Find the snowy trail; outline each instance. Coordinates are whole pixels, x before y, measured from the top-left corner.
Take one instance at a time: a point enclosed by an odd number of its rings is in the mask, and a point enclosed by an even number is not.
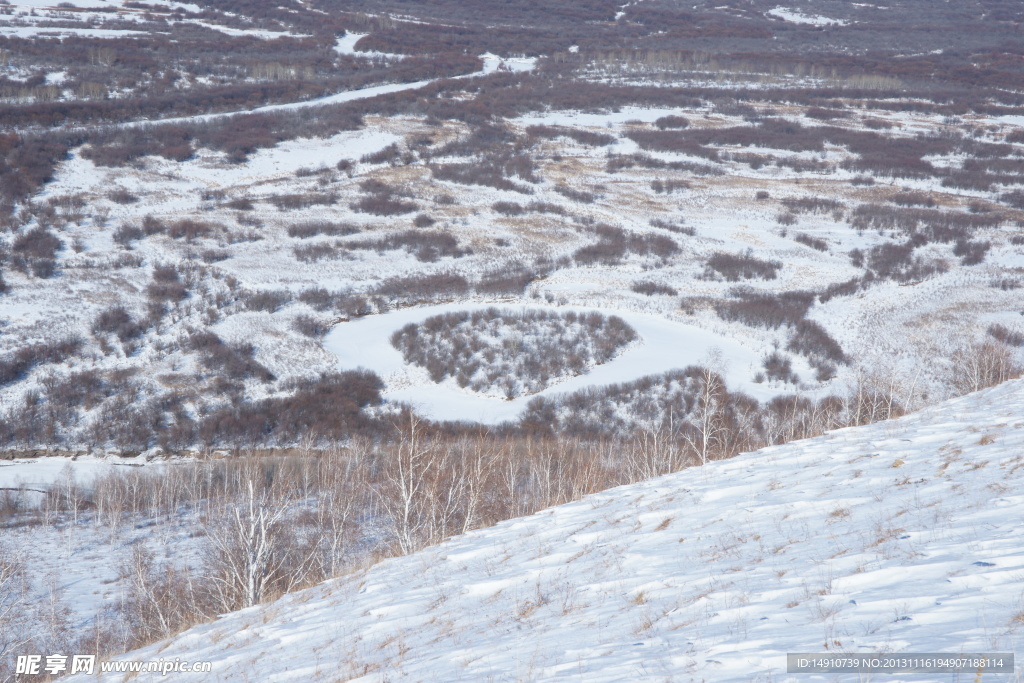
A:
[[[515,420],[532,398],[575,391],[587,387],[626,382],[642,377],[705,362],[716,348],[724,362],[724,373],[730,388],[739,388],[762,400],[780,394],[777,388],[752,383],[751,378],[760,363],[760,353],[733,340],[702,328],[656,316],[622,310],[575,307],[555,307],[542,304],[519,304],[481,303],[477,304],[451,304],[403,309],[339,324],[324,338],[324,347],[337,356],[342,369],[368,368],[381,376],[387,387],[384,396],[390,400],[410,403],[425,417],[441,420],[465,420],[491,424]],[[443,384],[432,383],[425,370],[408,366],[389,340],[392,333],[403,326],[442,313],[485,309],[492,306],[517,311],[532,309],[583,312],[597,311],[607,315],[618,315],[634,328],[641,339],[615,358],[587,373],[549,387],[543,391],[511,400],[484,396],[461,389],[451,380]]]
[[[212,675],[175,674],[178,679],[231,681],[386,680],[700,680],[717,682],[873,680],[877,677],[786,673],[786,652],[868,653],[873,652],[1014,652],[1024,656],[1024,381],[1017,380],[895,420],[836,432],[612,490],[468,534],[406,557],[396,558],[264,606],[233,613],[118,660],[212,661]],[[886,675],[885,681],[958,680],[1021,681],[1019,674]],[[135,677],[139,681],[164,680],[157,674]]]
[[[281,111],[292,111],[309,108],[351,102],[404,91],[420,89],[446,78],[438,78],[407,83],[389,84],[342,92],[314,99],[290,103],[257,107],[252,109],[182,117],[137,121],[116,125],[122,127],[158,124],[170,124],[204,122],[246,114],[257,114]],[[488,53],[480,56],[485,63],[478,72],[451,77],[451,80],[467,79],[487,75],[495,72],[504,64],[506,68],[517,71],[532,70],[536,59],[504,59]]]

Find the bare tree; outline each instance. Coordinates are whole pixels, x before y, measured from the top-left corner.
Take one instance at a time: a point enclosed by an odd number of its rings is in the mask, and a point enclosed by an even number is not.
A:
[[[425,525],[423,512],[424,500],[433,464],[429,447],[420,437],[420,419],[410,412],[407,417],[409,426],[400,428],[400,435],[394,457],[384,464],[383,480],[376,488],[379,500],[389,519],[401,553],[408,554],[416,550],[420,545]]]
[[[256,491],[254,472],[248,472],[240,501],[227,506],[221,519],[207,525],[207,535],[213,554],[211,563],[215,570],[212,577],[215,588],[225,608],[231,610],[252,606],[265,599],[271,586],[283,576],[285,560],[281,523],[288,509],[288,500],[281,497],[273,498],[268,490]]]
[[[689,418],[692,428],[683,432],[684,438],[699,459],[702,465],[707,463],[712,455],[723,446],[728,430],[725,415],[725,387],[722,378],[710,368],[705,367],[701,370],[696,404]]]
[[[3,664],[10,655],[15,652],[30,639],[31,635],[25,627],[24,621],[30,596],[30,588],[23,563],[5,547],[0,546],[0,671],[2,671]]]
[[[957,392],[961,394],[972,392],[1004,382],[1021,374],[1021,368],[1016,361],[1014,350],[1001,343],[990,339],[958,350],[953,357],[953,385]]]

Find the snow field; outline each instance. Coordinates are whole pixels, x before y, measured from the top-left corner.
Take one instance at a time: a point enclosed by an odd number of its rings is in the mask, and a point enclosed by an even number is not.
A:
[[[1024,382],[1017,380],[889,422],[846,429],[586,497],[579,501],[454,538],[443,544],[221,619],[122,658],[212,660],[217,680],[500,680],[594,680],[829,681],[826,675],[786,676],[785,652],[1005,652],[1024,653],[1023,529],[1019,523],[1024,501],[1019,489],[1024,479]],[[1012,681],[1020,677],[988,674],[983,680]],[[916,681],[921,676],[891,675],[885,680]]]

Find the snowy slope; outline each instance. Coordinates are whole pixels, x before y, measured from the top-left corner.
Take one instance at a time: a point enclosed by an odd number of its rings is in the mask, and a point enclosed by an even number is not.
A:
[[[591,681],[651,680],[774,681],[799,680],[784,673],[786,651],[939,651],[1013,651],[1024,656],[1024,381],[1016,381],[894,421],[844,430],[606,492],[470,534],[258,608],[235,613],[124,659],[213,660],[213,680],[439,680],[452,681],[573,679]],[[934,676],[895,676],[884,680],[937,680]],[[834,680],[827,676],[802,675],[800,681]],[[984,681],[1021,679],[987,674]]]

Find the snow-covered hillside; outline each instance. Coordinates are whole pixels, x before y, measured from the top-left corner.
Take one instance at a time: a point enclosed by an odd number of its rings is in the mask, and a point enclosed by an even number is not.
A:
[[[892,421],[843,430],[606,492],[470,534],[265,605],[226,616],[122,659],[214,661],[212,680],[397,680],[478,681],[570,679],[592,681],[653,680],[758,681],[798,680],[785,674],[785,652],[837,651],[1024,652],[1024,385],[1014,381]],[[1022,680],[1019,675],[972,675],[971,680]],[[800,681],[834,680],[827,676],[804,675]],[[923,680],[927,677],[906,675],[884,680]]]

